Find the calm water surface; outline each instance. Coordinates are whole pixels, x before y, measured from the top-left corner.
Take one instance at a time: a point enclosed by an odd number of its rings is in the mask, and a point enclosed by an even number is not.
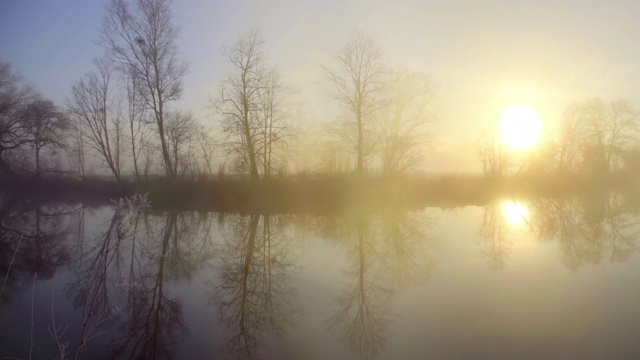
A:
[[[326,359],[374,358],[385,359],[501,358],[564,359],[640,358],[640,262],[637,255],[639,206],[629,197],[613,195],[571,199],[501,200],[487,206],[407,211],[390,207],[381,210],[355,209],[332,215],[250,215],[186,212],[163,212],[125,207],[83,208],[79,206],[5,202],[0,210],[0,281],[3,286],[0,307],[0,357],[15,358],[60,358],[60,347],[68,358],[151,358],[199,359],[220,358]]]

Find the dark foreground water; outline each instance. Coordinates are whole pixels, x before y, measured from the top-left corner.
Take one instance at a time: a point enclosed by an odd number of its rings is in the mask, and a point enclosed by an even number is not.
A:
[[[503,359],[640,359],[640,261],[637,255],[639,203],[621,195],[523,201],[515,199],[499,200],[489,206],[448,209],[432,208],[410,212],[388,206],[377,210],[356,208],[334,215],[250,215],[186,212],[162,212],[124,205],[92,209],[78,206],[3,202],[0,211],[0,325],[0,358],[45,359],[64,358],[169,359],[263,358],[280,359],[441,359],[480,358]]]

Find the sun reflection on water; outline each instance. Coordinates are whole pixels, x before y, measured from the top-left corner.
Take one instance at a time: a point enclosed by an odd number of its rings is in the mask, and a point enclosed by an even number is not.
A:
[[[515,225],[520,225],[528,221],[528,212],[526,208],[519,202],[513,201],[509,201],[511,202],[506,202],[502,204],[502,208],[503,214],[508,220],[510,224]]]

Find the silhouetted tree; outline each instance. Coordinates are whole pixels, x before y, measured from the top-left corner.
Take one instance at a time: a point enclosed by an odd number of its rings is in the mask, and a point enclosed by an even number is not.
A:
[[[252,179],[259,179],[258,160],[258,133],[260,129],[260,124],[257,114],[260,109],[260,102],[259,91],[264,82],[265,73],[264,55],[262,51],[263,41],[257,32],[251,32],[239,39],[232,48],[224,48],[223,53],[226,59],[233,67],[233,72],[229,73],[222,81],[219,97],[212,103],[222,118],[222,130],[226,135],[227,152],[239,163],[241,168],[247,168]]]
[[[502,142],[497,138],[495,132],[491,131],[485,131],[478,140],[476,146],[476,156],[480,162],[481,168],[485,176],[498,177],[505,175],[510,165],[510,157]]]
[[[202,163],[198,170],[199,174],[206,174],[209,179],[213,176],[214,168],[214,157],[219,145],[212,134],[212,130],[204,127],[201,127],[199,131],[195,134],[195,140],[198,156],[202,161]]]
[[[35,171],[38,176],[41,172],[41,152],[44,147],[61,148],[65,147],[65,137],[70,127],[70,123],[66,114],[59,110],[52,101],[39,98],[28,103],[24,109],[22,115],[25,126],[26,135],[29,139],[35,153]]]
[[[191,113],[173,112],[166,115],[167,121],[165,127],[168,147],[170,151],[173,167],[172,172],[178,176],[182,176],[190,170],[192,162],[196,161],[190,155],[193,140],[198,129],[198,127]]]
[[[581,102],[574,103],[566,107],[563,118],[563,126],[558,140],[559,146],[557,162],[558,171],[587,170],[593,173],[617,171],[621,167],[623,157],[637,144],[640,127],[638,111],[632,108],[627,101],[614,101],[606,103],[599,99],[592,99]]]
[[[333,88],[333,96],[340,104],[345,112],[338,126],[351,133],[347,135],[356,154],[356,170],[359,175],[363,175],[365,171],[365,155],[371,150],[365,140],[372,127],[370,123],[373,117],[386,103],[384,92],[387,80],[387,68],[383,58],[383,52],[369,35],[359,32],[354,32],[344,46],[336,52],[331,62],[323,67],[325,77]]]
[[[377,153],[382,162],[382,173],[387,175],[407,173],[415,169],[422,159],[423,150],[432,144],[434,134],[434,127],[435,115],[432,108],[434,93],[432,84],[428,77],[421,74],[404,70],[393,72],[387,91],[388,100],[377,116],[378,122],[378,149]]]
[[[105,162],[118,182],[121,178],[121,119],[116,102],[113,66],[107,58],[101,58],[94,61],[96,71],[85,74],[83,78],[73,85],[71,95],[66,100],[69,113],[76,123],[87,145],[99,154],[99,158]]]
[[[36,93],[32,88],[22,83],[22,78],[11,69],[10,63],[0,59],[0,170],[5,175],[14,175],[15,171],[13,164],[11,164],[11,153],[16,150],[20,149],[32,141],[26,135],[27,126],[22,115],[24,107],[35,97]]]
[[[558,157],[555,161],[557,165],[557,171],[574,171],[578,169],[582,162],[581,158],[588,145],[587,133],[589,124],[581,119],[583,108],[577,104],[571,104],[564,109],[563,116],[563,122],[558,141]]]
[[[148,136],[148,122],[146,108],[143,100],[140,94],[141,93],[140,84],[133,70],[128,74],[124,78],[126,88],[127,108],[127,114],[129,125],[129,132],[131,143],[131,152],[135,175],[138,180],[141,180],[141,172],[139,168],[139,164],[143,149],[146,144],[146,139]]]
[[[108,9],[108,13],[103,21],[99,43],[107,50],[109,57],[116,61],[123,73],[134,78],[139,87],[136,87],[147,108],[152,112],[157,128],[164,168],[169,179],[175,179],[176,175],[165,133],[165,125],[169,103],[178,99],[183,91],[181,81],[188,69],[187,64],[178,60],[178,52],[176,42],[178,31],[172,21],[171,0],[136,0],[131,3],[121,0],[112,0]]]
[[[258,32],[250,32],[242,37],[230,48],[223,48],[224,56],[232,66],[232,71],[226,75],[221,84],[220,93],[212,102],[220,117],[225,140],[226,151],[242,169],[248,169],[251,179],[269,176],[275,164],[275,150],[285,143],[287,126],[284,102],[288,93],[275,70],[268,67],[266,57],[263,51],[264,43]]]
[[[262,150],[261,160],[263,167],[263,176],[266,180],[276,168],[278,164],[278,150],[285,150],[282,148],[287,146],[287,139],[290,135],[290,126],[286,110],[287,106],[286,102],[287,97],[290,93],[290,89],[286,88],[280,79],[279,75],[275,69],[271,69],[266,72],[264,85],[260,89],[260,95],[262,114],[261,144]]]

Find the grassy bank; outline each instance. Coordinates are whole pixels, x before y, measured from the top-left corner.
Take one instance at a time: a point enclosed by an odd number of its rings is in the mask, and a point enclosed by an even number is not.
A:
[[[443,207],[453,207],[469,205],[484,205],[498,198],[559,197],[617,188],[622,189],[634,187],[636,180],[628,177],[610,175],[585,179],[567,174],[566,176],[528,176],[500,178],[445,176],[426,178],[364,178],[327,176],[278,178],[266,181],[252,181],[248,179],[233,179],[202,181],[186,180],[171,182],[162,179],[139,182],[118,182],[96,179],[51,178],[45,179],[28,178],[6,179],[0,182],[3,193],[19,197],[26,197],[48,201],[60,201],[86,204],[90,206],[109,205],[113,199],[136,193],[147,193],[154,208],[211,211],[246,212],[266,211],[281,213],[304,212],[328,212],[351,206],[400,206],[413,209],[432,206]]]

